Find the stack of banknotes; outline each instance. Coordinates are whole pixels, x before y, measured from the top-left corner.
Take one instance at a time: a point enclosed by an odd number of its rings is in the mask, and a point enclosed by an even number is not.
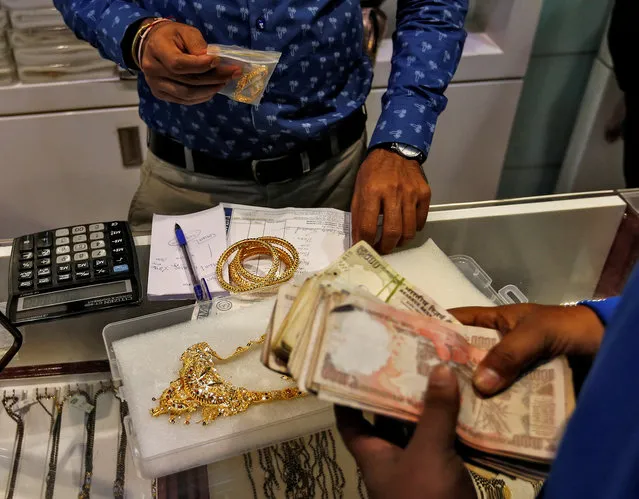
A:
[[[262,354],[262,362],[271,369],[294,378],[301,389],[330,402],[411,422],[419,420],[429,373],[434,366],[445,361],[457,372],[462,397],[457,429],[466,461],[505,475],[534,481],[543,479],[556,450],[564,425],[574,406],[571,371],[565,358],[559,358],[540,366],[517,381],[510,389],[490,399],[478,397],[472,386],[472,375],[477,365],[501,337],[496,330],[461,325],[449,312],[395,271],[367,243],[359,242],[323,271],[301,282],[287,284],[279,289]]]

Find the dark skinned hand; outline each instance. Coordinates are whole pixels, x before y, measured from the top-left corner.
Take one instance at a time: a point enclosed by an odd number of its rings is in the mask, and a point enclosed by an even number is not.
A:
[[[241,68],[233,66],[219,64],[219,58],[207,54],[207,44],[199,30],[188,25],[175,22],[163,22],[152,27],[143,42],[140,67],[154,96],[164,101],[187,105],[199,104],[209,101],[228,81],[241,75]]]
[[[449,366],[439,365],[431,372],[422,415],[411,440],[404,450],[379,436],[376,428],[364,419],[361,412],[343,407],[335,408],[338,429],[346,445],[358,464],[371,499],[475,499],[476,495],[470,476],[455,448],[456,428],[460,404],[460,395],[456,376]]]
[[[562,355],[575,355],[594,356],[598,350],[603,337],[604,327],[595,313],[587,306],[552,306],[533,304],[518,304],[495,307],[469,307],[453,309],[451,313],[463,324],[496,329],[503,335],[502,340],[490,350],[475,371],[473,382],[477,390],[484,395],[491,396],[507,388],[524,372],[538,363]]]
[[[383,213],[383,226],[381,240],[375,245],[382,254],[390,253],[396,246],[415,237],[416,232],[424,227],[428,213],[431,197],[431,191],[421,167],[417,161],[407,159],[394,152],[383,149],[375,149],[370,152],[360,168],[357,178],[351,207],[352,219],[353,242],[364,240],[373,246],[377,233],[378,216]]]

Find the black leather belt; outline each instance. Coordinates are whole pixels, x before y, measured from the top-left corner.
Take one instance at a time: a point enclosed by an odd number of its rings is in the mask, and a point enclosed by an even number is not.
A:
[[[195,150],[188,151],[180,142],[149,129],[148,148],[159,158],[175,166],[202,174],[240,180],[252,180],[261,185],[295,179],[303,176],[348,148],[361,138],[366,124],[366,114],[362,108],[339,122],[323,137],[311,140],[305,144],[304,150],[281,157],[257,160],[240,160],[236,161],[220,159],[203,152]],[[187,156],[192,156],[192,161]]]

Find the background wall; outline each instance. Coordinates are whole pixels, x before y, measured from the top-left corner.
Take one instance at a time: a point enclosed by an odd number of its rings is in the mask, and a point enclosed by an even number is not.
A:
[[[517,197],[552,193],[554,189],[584,93],[593,63],[605,31],[611,0],[544,0],[531,58],[511,135],[498,193],[499,198]]]

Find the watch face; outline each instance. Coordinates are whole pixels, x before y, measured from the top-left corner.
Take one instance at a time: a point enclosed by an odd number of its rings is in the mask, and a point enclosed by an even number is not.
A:
[[[411,158],[416,158],[420,156],[421,152],[417,149],[411,146],[403,144],[397,144],[397,148],[400,153],[406,157]]]

